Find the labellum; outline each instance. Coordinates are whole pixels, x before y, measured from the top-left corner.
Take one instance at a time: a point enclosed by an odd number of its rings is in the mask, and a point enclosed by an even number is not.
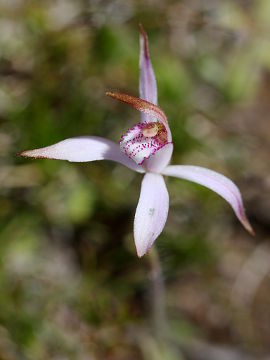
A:
[[[150,123],[139,123],[135,125],[130,129],[121,137],[120,144],[120,149],[130,158],[140,165],[147,159],[157,151],[159,150],[168,143],[168,138],[167,131],[163,123],[157,122],[152,122]]]

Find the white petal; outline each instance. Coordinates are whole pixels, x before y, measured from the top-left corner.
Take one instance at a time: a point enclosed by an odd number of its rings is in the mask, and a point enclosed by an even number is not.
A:
[[[67,139],[53,145],[37,149],[25,151],[18,155],[25,157],[41,158],[65,160],[72,162],[86,162],[100,160],[111,160],[122,164],[133,170],[140,172],[144,172],[143,168],[130,159],[124,154],[122,153],[118,144],[106,139],[98,137],[79,137]]]
[[[134,222],[134,235],[137,252],[139,257],[143,256],[150,248],[163,229],[167,220],[169,205],[169,196],[164,179],[160,174],[148,173],[143,178],[140,196],[136,211]]]
[[[254,235],[253,230],[246,216],[244,208],[241,194],[239,190],[235,184],[229,179],[223,175],[211,170],[196,166],[179,165],[175,166],[169,166],[161,172],[165,175],[173,176],[191,181],[197,183],[206,187],[214,191],[226,200],[232,207],[237,217],[248,232]]]

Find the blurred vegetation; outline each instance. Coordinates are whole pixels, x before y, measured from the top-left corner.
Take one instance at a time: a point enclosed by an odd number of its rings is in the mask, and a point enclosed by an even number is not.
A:
[[[118,359],[185,359],[189,360],[260,359],[270,354],[270,246],[269,241],[270,215],[270,151],[269,99],[270,93],[270,2],[266,0],[187,1],[139,0],[0,0],[0,295],[0,360]],[[240,226],[228,205],[213,193],[199,186],[175,179],[167,179],[171,202],[169,217],[164,231],[156,243],[164,276],[166,309],[168,318],[167,341],[160,342],[151,324],[150,310],[156,300],[151,291],[148,256],[137,259],[132,234],[133,218],[140,190],[141,176],[109,161],[79,164],[58,161],[21,159],[16,157],[16,152],[52,144],[66,138],[81,135],[99,135],[118,142],[122,133],[139,119],[139,113],[105,97],[105,91],[115,89],[138,95],[138,22],[143,24],[149,36],[151,54],[159,89],[159,103],[169,118],[175,149],[172,162],[206,166],[230,176],[241,188],[249,216],[258,236],[252,240]]]

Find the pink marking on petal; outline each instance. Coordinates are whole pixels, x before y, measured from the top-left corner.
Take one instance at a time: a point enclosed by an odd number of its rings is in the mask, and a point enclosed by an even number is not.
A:
[[[152,155],[153,155],[159,150],[168,144],[167,132],[165,127],[162,123],[154,122],[152,123],[140,123],[135,125],[130,129],[121,137],[120,144],[120,149],[130,158],[140,165],[147,159]],[[146,136],[148,131],[155,128],[156,134],[150,133],[150,136]]]

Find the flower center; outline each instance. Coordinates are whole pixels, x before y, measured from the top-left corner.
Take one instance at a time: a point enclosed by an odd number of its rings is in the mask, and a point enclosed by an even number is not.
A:
[[[166,127],[162,123],[158,122],[152,122],[150,123],[140,123],[135,125],[130,129],[121,137],[120,144],[120,149],[128,156],[138,164],[140,165],[148,158],[161,148],[168,143]]]
[[[156,136],[159,130],[159,124],[157,123],[147,123],[142,130],[142,134],[146,137],[152,137]]]

